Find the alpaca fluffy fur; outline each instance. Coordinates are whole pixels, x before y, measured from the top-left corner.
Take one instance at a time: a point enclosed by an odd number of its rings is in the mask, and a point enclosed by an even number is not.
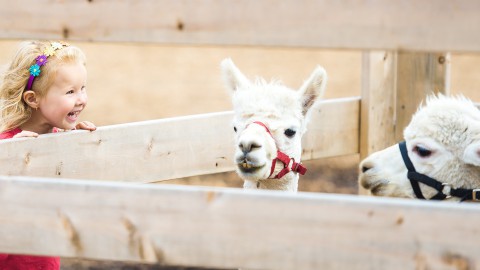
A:
[[[453,188],[464,188],[468,189],[480,187],[480,123],[480,112],[471,101],[462,96],[450,97],[442,95],[428,96],[425,106],[420,107],[413,116],[411,121],[404,131],[404,136],[407,146],[408,154],[414,166],[417,171],[441,182],[451,184]],[[407,176],[407,171],[396,144],[386,149],[372,154],[360,163],[359,184],[370,191],[372,195],[382,196],[416,198]],[[428,198],[436,194],[435,190],[420,183],[424,196]],[[419,147],[431,151],[430,156],[422,157],[418,152]],[[451,198],[451,200],[458,200],[458,198]]]
[[[277,153],[277,147],[286,154],[294,158],[297,162],[300,161],[302,151],[301,144],[301,137],[306,131],[306,127],[311,109],[324,93],[327,77],[325,70],[318,66],[297,92],[288,88],[277,81],[268,82],[260,78],[252,82],[246,78],[230,59],[226,59],[221,63],[223,79],[232,97],[234,115],[233,124],[235,131],[235,160],[237,167],[237,172],[244,181],[244,188],[259,189],[271,189],[291,191],[295,192],[298,188],[298,173],[290,172],[280,179],[267,179],[270,173],[271,164]],[[260,121],[267,125],[273,136],[274,140],[261,125],[250,124],[255,121]],[[287,129],[293,130],[297,133],[290,138],[284,134]],[[279,161],[275,169],[275,175],[284,167]],[[245,169],[241,163],[247,164],[252,167]]]

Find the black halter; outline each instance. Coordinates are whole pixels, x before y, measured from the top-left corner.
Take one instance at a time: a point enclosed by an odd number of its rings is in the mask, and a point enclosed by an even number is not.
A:
[[[468,189],[458,188],[456,189],[451,186],[451,184],[445,183],[440,182],[434,179],[422,174],[418,173],[415,169],[410,159],[409,159],[405,140],[399,144],[400,151],[404,162],[408,170],[407,176],[410,181],[412,187],[415,194],[417,198],[422,199],[426,199],[423,195],[421,190],[419,186],[419,182],[433,188],[439,192],[437,194],[430,198],[430,200],[443,200],[447,198],[453,197],[457,197],[461,199],[460,201],[472,200],[475,201],[480,201],[480,189]]]

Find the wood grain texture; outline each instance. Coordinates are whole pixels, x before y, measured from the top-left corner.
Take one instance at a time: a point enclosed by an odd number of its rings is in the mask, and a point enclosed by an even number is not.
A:
[[[450,90],[450,54],[431,53],[397,52],[376,51],[364,53],[362,72],[362,115],[361,158],[403,140],[403,130],[409,123],[413,114],[417,111],[418,106],[431,94],[448,94]]]
[[[406,50],[439,51],[480,51],[480,36],[475,34],[480,32],[480,2],[473,0],[424,0],[390,1],[375,0],[367,1],[345,0],[288,0],[284,1],[266,0],[225,1],[219,0],[186,1],[166,0],[145,0],[141,1],[119,0],[70,1],[28,0],[12,1],[2,0],[0,15],[0,39],[65,39],[89,41],[147,42],[173,44],[192,44],[286,46],[328,48]]]
[[[0,176],[0,252],[36,254],[95,259],[149,262],[167,265],[185,265],[215,268],[282,269],[476,269],[480,263],[478,256],[480,232],[477,225],[480,221],[480,209],[474,204],[445,203],[412,200],[312,193],[287,194],[283,192],[185,186],[82,181]]]
[[[43,135],[35,139],[14,139],[0,141],[0,175],[15,175],[125,181],[142,182],[155,181],[234,170],[233,154],[234,150],[233,131],[231,124],[232,112],[215,113],[187,116],[101,127],[94,132],[80,131]],[[304,160],[318,158],[358,153],[358,128],[359,98],[324,100],[313,113],[305,138]],[[334,116],[338,121],[330,121]]]
[[[360,158],[363,159],[372,153],[383,149],[395,143],[395,115],[396,101],[397,55],[395,52],[375,51],[364,53],[362,61],[362,89],[360,131]]]
[[[397,61],[398,59],[396,86],[395,141],[403,141],[403,131],[410,122],[412,115],[416,112],[418,107],[421,103],[425,104],[426,97],[431,94],[448,94],[450,91],[450,55],[443,53],[426,53],[398,52]]]
[[[449,94],[450,59],[448,54],[381,51],[370,51],[364,53],[362,63],[362,86],[361,113],[360,158],[364,159],[369,155],[403,140],[403,131],[410,121],[412,116],[416,111],[421,102],[426,100],[427,95],[434,93]],[[364,194],[364,190],[359,186],[359,193]]]

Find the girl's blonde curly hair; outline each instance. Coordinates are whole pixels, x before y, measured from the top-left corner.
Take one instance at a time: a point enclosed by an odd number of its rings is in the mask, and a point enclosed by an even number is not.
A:
[[[33,109],[23,100],[23,94],[26,88],[30,75],[29,69],[31,65],[35,64],[37,57],[43,54],[44,50],[51,45],[50,41],[28,41],[20,43],[19,47],[13,59],[8,67],[0,77],[0,132],[8,131],[20,126],[30,118]],[[31,90],[35,92],[37,96],[41,98],[45,96],[48,90],[53,83],[58,69],[61,65],[65,64],[80,63],[86,65],[86,59],[84,53],[78,48],[74,46],[68,46],[56,51],[54,55],[48,57],[46,64],[41,67],[41,72],[39,76],[35,77]]]

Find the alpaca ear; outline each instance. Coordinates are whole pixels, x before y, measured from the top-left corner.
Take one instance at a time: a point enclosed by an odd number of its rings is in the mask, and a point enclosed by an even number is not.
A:
[[[221,64],[222,73],[223,79],[227,87],[230,91],[234,92],[239,89],[244,88],[245,88],[250,85],[250,82],[235,65],[231,59],[227,58],[222,61]]]
[[[480,166],[480,142],[475,142],[467,146],[467,147],[464,152],[463,159],[465,163],[470,164],[476,166]]]
[[[305,116],[309,110],[312,106],[317,101],[322,97],[323,97],[327,82],[327,74],[324,68],[320,66],[318,66],[304,83],[299,91],[301,98],[303,108],[302,112]]]

